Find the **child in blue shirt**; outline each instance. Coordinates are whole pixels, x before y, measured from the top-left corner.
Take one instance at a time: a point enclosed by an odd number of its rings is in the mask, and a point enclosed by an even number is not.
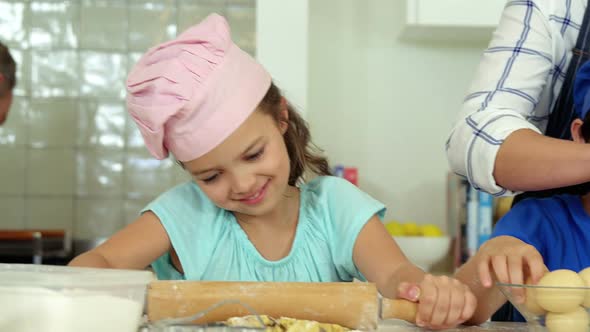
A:
[[[169,190],[148,205],[139,218],[100,246],[75,258],[69,265],[141,269],[151,265],[160,279],[323,282],[351,281],[355,278],[374,282],[383,296],[391,298],[399,297],[418,302],[417,325],[433,328],[445,328],[457,325],[469,318],[475,307],[475,299],[469,288],[451,277],[427,275],[408,260],[381,223],[385,209],[383,205],[345,180],[329,176],[328,161],[310,148],[310,134],[306,124],[281,94],[264,68],[232,42],[227,22],[221,16],[213,14],[175,39],[150,49],[139,61],[128,76],[128,110],[139,128],[149,151],[160,160],[172,153],[194,180]],[[303,175],[320,175],[308,183],[303,182]]]
[[[533,198],[525,199],[514,206],[496,225],[491,239],[482,245],[474,257],[458,270],[455,276],[470,286],[478,299],[478,306],[470,322],[477,324],[486,320],[507,301],[493,282],[523,284],[529,276],[535,285],[547,270],[566,269],[578,272],[590,266],[590,189],[586,183],[577,188],[583,195],[564,194],[542,199]],[[586,62],[579,70],[574,81],[574,105],[577,118],[571,124],[570,129],[573,141],[586,145],[590,140],[590,62]],[[524,301],[523,289],[513,288],[513,295]],[[521,314],[511,307],[513,320],[525,321]]]

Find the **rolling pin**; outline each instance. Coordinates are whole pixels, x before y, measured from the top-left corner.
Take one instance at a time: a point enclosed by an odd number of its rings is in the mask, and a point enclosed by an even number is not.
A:
[[[154,281],[148,285],[147,296],[147,313],[149,321],[154,322],[162,319],[186,317],[191,316],[225,300],[237,300],[248,305],[261,315],[267,315],[275,318],[286,317],[304,320],[310,320],[341,325],[352,329],[375,330],[380,319],[396,318],[414,323],[418,304],[405,300],[393,300],[379,297],[375,284],[362,282],[313,283],[293,282],[220,282],[198,281]],[[218,307],[192,323],[203,324],[224,321],[232,317],[240,317],[254,314],[243,306],[233,303]]]

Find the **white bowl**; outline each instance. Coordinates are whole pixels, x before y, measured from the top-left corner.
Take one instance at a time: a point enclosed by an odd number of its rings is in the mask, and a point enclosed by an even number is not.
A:
[[[449,254],[451,239],[449,236],[433,237],[411,236],[393,236],[394,239],[409,260],[427,272],[431,270],[432,266],[440,261]]]

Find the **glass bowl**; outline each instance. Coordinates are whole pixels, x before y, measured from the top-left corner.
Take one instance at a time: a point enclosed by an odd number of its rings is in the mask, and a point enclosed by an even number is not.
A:
[[[496,285],[513,306],[517,309],[526,320],[531,327],[540,327],[534,331],[565,332],[590,332],[590,311],[588,308],[590,305],[590,287],[568,287],[497,283]],[[521,301],[517,301],[517,295],[514,294],[516,289],[521,290],[526,297]]]

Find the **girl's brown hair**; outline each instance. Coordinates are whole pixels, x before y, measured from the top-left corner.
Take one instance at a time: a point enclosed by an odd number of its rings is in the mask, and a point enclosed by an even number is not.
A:
[[[587,183],[583,183],[562,188],[553,189],[548,191],[553,195],[562,194],[564,193],[574,195],[584,195],[590,192],[590,182],[585,182]],[[586,142],[586,143],[590,143],[590,112],[588,112],[583,119],[583,123],[580,129],[582,136]]]
[[[0,43],[0,74],[4,77],[5,83],[0,84],[0,96],[5,94],[7,91],[11,90],[15,87],[16,83],[16,64],[8,49],[4,44]]]
[[[321,155],[321,151],[311,142],[310,131],[306,122],[290,104],[287,104],[288,116],[288,127],[286,132],[284,138],[290,161],[290,173],[288,181],[289,185],[296,185],[299,179],[303,179],[308,171],[319,175],[331,175],[329,164],[326,158]],[[272,116],[277,123],[284,121],[281,114],[281,105],[282,95],[280,89],[272,83],[265,96],[259,104],[259,109],[264,113]]]

